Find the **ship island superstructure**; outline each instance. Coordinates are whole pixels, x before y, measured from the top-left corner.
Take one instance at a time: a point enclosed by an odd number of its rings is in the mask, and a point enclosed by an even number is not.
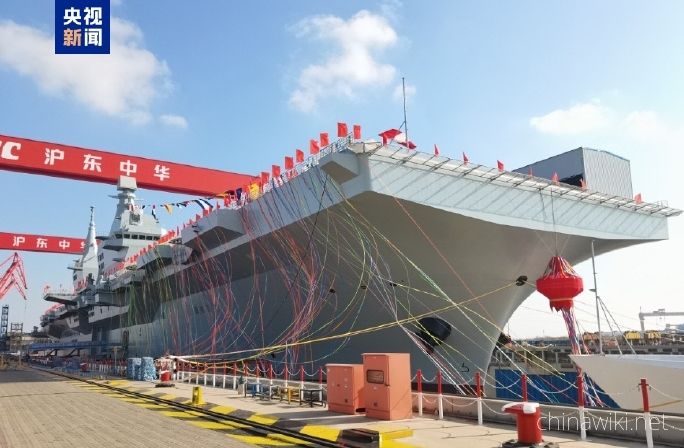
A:
[[[167,232],[135,203],[135,179],[120,179],[117,209],[109,234],[97,243],[92,216],[84,255],[74,265],[74,293],[47,292],[44,299],[60,304],[41,317],[41,324],[56,341],[103,343],[90,354],[107,357],[107,344],[120,345],[128,356],[158,356],[169,353],[194,358],[238,360],[263,358],[278,364],[318,366],[327,362],[357,362],[363,352],[410,352],[413,369],[444,370],[446,382],[470,385],[476,372],[485,373],[504,326],[517,307],[534,291],[533,280],[542,274],[551,256],[560,253],[573,265],[590,258],[592,239],[598,254],[668,237],[666,219],[681,212],[666,205],[633,201],[628,161],[606,152],[583,148],[511,172],[373,142],[343,138],[255,190],[231,191],[225,206],[212,208],[176,231]],[[548,171],[555,168],[559,181],[533,176],[528,170]]]

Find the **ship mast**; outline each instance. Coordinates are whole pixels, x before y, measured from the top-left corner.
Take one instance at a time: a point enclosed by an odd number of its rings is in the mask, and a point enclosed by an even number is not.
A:
[[[403,105],[403,109],[404,119],[403,124],[405,136],[405,141],[408,142],[410,141],[409,138],[407,122],[406,98],[405,82],[405,78],[403,77],[402,77],[402,85]]]
[[[592,269],[593,273],[594,287],[592,290],[594,292],[596,305],[596,310],[598,329],[599,353],[603,355],[603,348],[601,330],[599,301],[600,299],[597,290],[597,278],[596,273],[595,262],[594,239],[591,242],[591,249]]]

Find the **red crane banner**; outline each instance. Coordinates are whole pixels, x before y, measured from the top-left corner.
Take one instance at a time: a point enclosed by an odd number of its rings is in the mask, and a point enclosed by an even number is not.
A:
[[[102,151],[8,136],[0,135],[0,169],[103,183],[116,184],[121,175],[135,177],[138,187],[164,191],[206,196],[213,196],[255,181],[255,176],[223,171]]]
[[[14,250],[55,253],[74,254],[82,254],[85,244],[85,239],[56,236],[25,234],[0,232],[0,250]]]

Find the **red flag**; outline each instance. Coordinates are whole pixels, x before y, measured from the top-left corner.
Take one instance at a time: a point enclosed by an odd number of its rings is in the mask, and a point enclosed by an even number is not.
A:
[[[389,129],[379,134],[382,139],[383,145],[387,144],[391,141],[395,142],[410,149],[415,149],[416,145],[412,142],[407,140],[405,133],[397,129]]]
[[[634,200],[636,203],[637,204],[641,204],[643,202],[641,193],[639,193],[635,195]]]
[[[320,147],[325,147],[329,145],[329,136],[327,132],[323,132],[321,133],[320,134]]]
[[[347,125],[346,123],[338,122],[337,125],[337,136],[340,137],[345,137],[349,134]]]
[[[396,137],[395,138],[395,142],[412,150],[416,148],[417,146],[411,141],[407,141],[406,138],[406,134],[402,133]]]
[[[386,146],[389,142],[402,133],[400,130],[396,129],[389,129],[387,130],[382,132],[378,135],[382,138],[382,144]]]
[[[269,181],[269,173],[267,172],[261,172],[261,184],[264,185],[268,183]]]
[[[286,170],[290,170],[294,168],[294,162],[292,157],[286,156],[284,160],[285,171]]]
[[[276,178],[280,177],[281,173],[281,169],[279,165],[272,165],[272,177]],[[249,191],[244,189],[243,189],[243,191]]]
[[[559,182],[559,177],[557,173],[558,172],[554,172],[551,179],[553,183],[558,184]]]
[[[313,139],[311,139],[310,142],[310,154],[315,155],[313,154],[318,154],[320,150],[320,147],[317,141]]]
[[[497,167],[500,172],[504,171],[504,163],[502,161],[498,160],[497,161]]]
[[[361,138],[361,126],[359,125],[353,125],[353,138],[356,140],[360,140]]]
[[[295,157],[296,163],[300,163],[304,162],[304,153],[302,150],[298,149],[296,149],[296,153]]]
[[[439,148],[435,143],[434,146],[434,154],[435,156],[439,156],[440,152]]]
[[[462,154],[463,161],[466,166],[469,162],[469,159],[467,155],[466,155],[464,151]]]
[[[587,189],[586,182],[582,177],[580,180],[580,186],[581,190],[585,190]]]

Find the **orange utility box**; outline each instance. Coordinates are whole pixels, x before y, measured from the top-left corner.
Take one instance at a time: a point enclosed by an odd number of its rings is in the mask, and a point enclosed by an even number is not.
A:
[[[349,414],[355,414],[358,410],[362,410],[364,406],[364,370],[362,364],[326,364],[327,378],[327,401],[329,410],[335,412]]]
[[[412,400],[410,362],[410,355],[406,353],[367,353],[362,355],[365,385],[364,392],[366,413],[367,417],[385,420],[393,420],[408,419],[412,417]]]

